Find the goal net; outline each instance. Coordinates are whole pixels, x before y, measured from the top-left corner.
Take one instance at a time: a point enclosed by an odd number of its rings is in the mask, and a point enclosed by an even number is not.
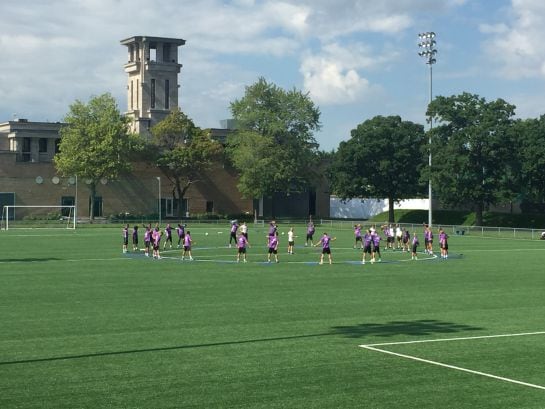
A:
[[[76,229],[76,214],[74,205],[50,206],[44,205],[40,206],[24,205],[4,205],[2,209],[2,214],[0,222],[0,228],[6,230],[20,228],[32,229],[37,228],[51,228]]]

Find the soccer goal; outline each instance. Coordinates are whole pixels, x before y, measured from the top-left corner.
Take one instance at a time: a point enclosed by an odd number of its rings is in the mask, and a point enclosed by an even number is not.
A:
[[[76,229],[76,210],[74,205],[51,206],[47,205],[5,205],[2,210],[2,214],[0,222],[0,227],[6,230],[20,228],[32,229],[37,228],[51,228]]]

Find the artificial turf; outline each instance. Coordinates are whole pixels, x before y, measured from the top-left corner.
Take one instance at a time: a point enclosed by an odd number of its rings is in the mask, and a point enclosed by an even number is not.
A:
[[[545,334],[388,346],[388,350],[532,384],[536,388],[445,368],[361,348],[360,345],[545,331],[545,241],[512,240],[459,236],[450,238],[450,259],[441,261],[420,253],[418,262],[402,251],[383,251],[382,263],[360,265],[361,250],[354,250],[352,230],[327,231],[338,238],[333,243],[334,265],[318,265],[319,250],[303,246],[304,227],[296,225],[296,255],[286,255],[286,236],[281,236],[280,264],[266,263],[265,229],[250,228],[249,263],[235,263],[235,250],[227,247],[228,225],[189,225],[194,239],[193,262],[180,260],[179,249],[165,251],[161,260],[146,259],[140,251],[121,254],[121,228],[84,228],[73,231],[10,230],[0,232],[0,327],[0,408],[496,408],[545,408]]]

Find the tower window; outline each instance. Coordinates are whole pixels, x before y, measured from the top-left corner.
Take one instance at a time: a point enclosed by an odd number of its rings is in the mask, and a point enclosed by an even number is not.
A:
[[[134,93],[133,81],[131,81],[130,86],[130,109],[133,110],[133,91]]]
[[[157,50],[155,45],[150,45],[150,53],[149,58],[151,62],[156,62],[157,60]]]
[[[170,103],[169,99],[170,95],[169,85],[169,81],[167,78],[165,81],[165,91],[164,89],[165,94],[164,107],[165,109],[169,109],[169,105]]]
[[[163,62],[170,62],[171,58],[170,59],[171,48],[169,43],[165,43],[164,45],[163,43]]]
[[[151,97],[150,106],[153,110],[155,107],[155,97],[156,85],[156,81],[155,79],[151,79],[151,91],[150,89]]]

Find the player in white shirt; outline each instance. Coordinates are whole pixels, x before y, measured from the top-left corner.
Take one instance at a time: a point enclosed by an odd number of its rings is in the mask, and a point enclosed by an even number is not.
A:
[[[293,254],[294,244],[294,238],[296,237],[293,228],[290,228],[288,232],[288,254]]]

